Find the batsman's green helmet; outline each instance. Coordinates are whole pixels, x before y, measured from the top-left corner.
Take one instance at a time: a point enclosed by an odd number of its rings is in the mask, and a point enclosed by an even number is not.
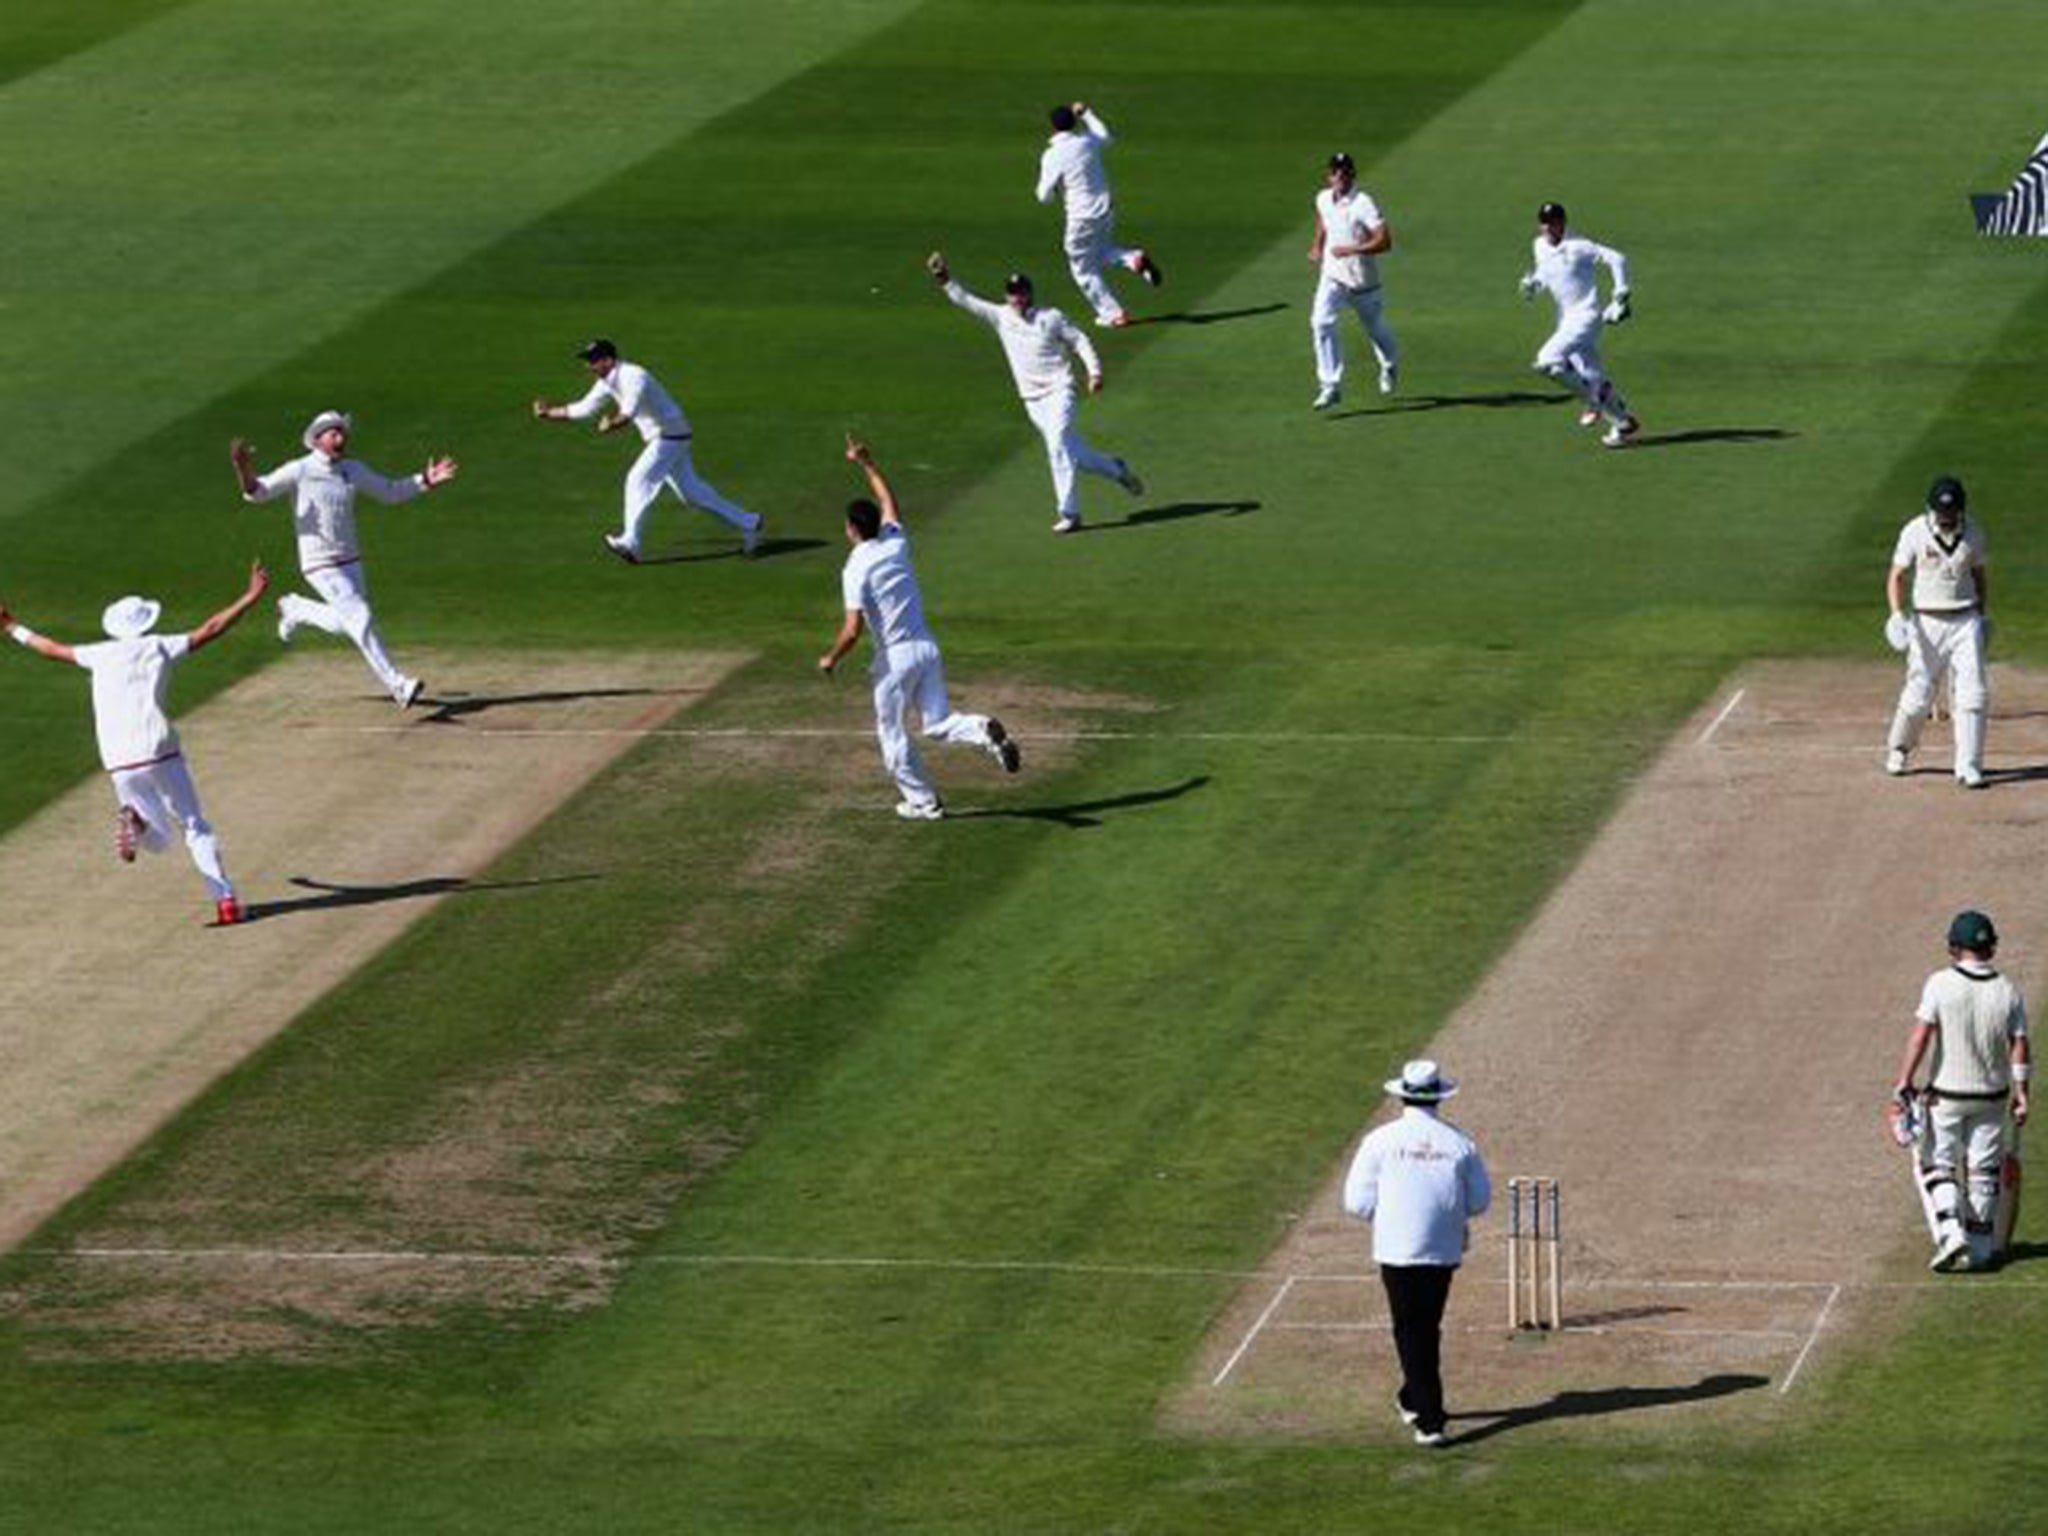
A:
[[[1957,914],[1950,923],[1947,936],[1948,947],[1989,955],[1995,949],[1998,941],[1996,931],[1991,919],[1984,913],[1974,910],[1965,910]]]

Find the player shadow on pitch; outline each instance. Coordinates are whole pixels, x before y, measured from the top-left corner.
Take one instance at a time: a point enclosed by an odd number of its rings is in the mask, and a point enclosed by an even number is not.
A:
[[[1700,429],[1668,433],[1639,435],[1627,442],[1627,449],[1632,452],[1645,449],[1717,443],[1763,443],[1784,441],[1798,437],[1796,432],[1781,427]]]
[[[447,895],[517,890],[591,881],[603,878],[601,874],[591,873],[512,881],[473,881],[465,877],[440,876],[386,885],[347,886],[302,876],[291,877],[289,884],[318,894],[310,896],[249,903],[244,907],[244,923],[306,913]]]
[[[1156,507],[1142,508],[1115,522],[1083,523],[1078,531],[1084,534],[1104,532],[1205,516],[1237,517],[1263,509],[1263,503],[1254,499],[1237,501],[1185,502]]]
[[[1325,419],[1335,421],[1447,409],[1472,408],[1492,409],[1573,404],[1580,400],[1576,395],[1514,390],[1457,396],[1435,395],[1407,397],[1388,404],[1325,413]]]
[[[642,566],[698,563],[745,559],[754,562],[788,556],[827,547],[830,541],[816,538],[770,538],[762,539],[750,557],[737,545],[710,550],[661,554],[642,554],[637,563]]]
[[[1453,1421],[1485,1420],[1475,1428],[1452,1434],[1451,1443],[1457,1446],[1470,1445],[1514,1430],[1553,1420],[1596,1417],[1691,1402],[1707,1401],[1769,1386],[1769,1378],[1752,1374],[1716,1374],[1689,1385],[1665,1387],[1620,1387],[1559,1392],[1545,1402],[1503,1409],[1464,1410],[1447,1415]]]
[[[458,695],[447,698],[429,698],[422,701],[427,707],[417,721],[421,724],[453,724],[467,716],[505,707],[570,703],[601,699],[670,696],[703,693],[701,689],[622,688],[594,688],[583,690],[564,690],[508,695]]]
[[[1133,317],[1131,323],[1133,327],[1152,324],[1173,324],[1201,326],[1259,317],[1286,310],[1292,307],[1288,301],[1277,301],[1266,304],[1227,310],[1199,312],[1179,311],[1157,315]]]
[[[1012,808],[990,807],[947,812],[947,820],[961,821],[973,819],[1019,819],[1051,822],[1072,829],[1098,828],[1104,824],[1097,814],[1139,809],[1176,800],[1209,784],[1211,776],[1203,774],[1163,788],[1065,805]]]

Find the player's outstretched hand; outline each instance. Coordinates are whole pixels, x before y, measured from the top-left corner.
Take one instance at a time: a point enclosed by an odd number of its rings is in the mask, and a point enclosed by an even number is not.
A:
[[[950,276],[948,264],[942,252],[934,251],[927,256],[925,263],[926,269],[937,283],[942,284],[946,283]]]
[[[425,483],[430,487],[438,486],[455,478],[459,470],[459,463],[451,457],[442,457],[429,460],[423,472]]]
[[[1540,290],[1541,284],[1533,274],[1524,274],[1519,281],[1519,291],[1521,298],[1525,301],[1532,299]]]
[[[1628,320],[1632,313],[1629,294],[1625,291],[1615,293],[1612,301],[1604,308],[1602,318],[1605,323],[1618,325]]]
[[[837,659],[829,653],[820,656],[817,663],[818,668],[821,674],[828,677],[833,676],[837,663]]]
[[[845,457],[851,462],[858,465],[864,465],[872,462],[872,451],[865,442],[848,431],[846,438]]]
[[[1103,391],[1105,380],[1102,374],[1092,374],[1087,378],[1087,392],[1092,395],[1098,395]]]
[[[238,470],[247,471],[253,467],[254,457],[254,448],[246,439],[236,437],[231,440],[230,451],[231,464]]]
[[[550,417],[552,410],[550,403],[540,398],[535,398],[531,404],[531,410],[535,419],[544,420]]]
[[[270,576],[265,565],[260,558],[251,562],[248,589],[249,595],[253,598],[259,598],[268,590],[270,583]]]

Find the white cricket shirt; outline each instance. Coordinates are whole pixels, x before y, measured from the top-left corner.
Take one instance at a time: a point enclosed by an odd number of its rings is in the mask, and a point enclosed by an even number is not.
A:
[[[1986,546],[1981,527],[1965,514],[1957,535],[1952,541],[1943,539],[1931,513],[1924,513],[1903,525],[1892,559],[1893,567],[1913,572],[1912,598],[1914,610],[1925,613],[1950,613],[1974,609],[1980,601],[1975,571],[1985,562]]]
[[[945,285],[947,299],[993,327],[1004,349],[1020,398],[1029,401],[1072,388],[1074,381],[1067,353],[1069,349],[1080,358],[1091,380],[1100,376],[1101,362],[1089,339],[1057,309],[1035,308],[1026,318],[1008,304],[992,304],[966,291],[956,280]]]
[[[1098,114],[1088,111],[1075,130],[1052,135],[1042,156],[1036,194],[1039,202],[1048,203],[1064,187],[1065,214],[1069,224],[1085,223],[1110,216],[1113,207],[1101,151],[1113,138]]]
[[[1374,199],[1355,184],[1349,194],[1340,198],[1332,188],[1325,188],[1314,201],[1325,235],[1321,267],[1322,275],[1353,291],[1371,290],[1381,285],[1374,256],[1334,257],[1333,247],[1362,244],[1385,221]]]
[[[607,376],[596,381],[586,395],[566,409],[569,420],[584,420],[595,414],[608,399],[621,415],[629,417],[645,442],[664,436],[675,437],[689,436],[691,429],[683,411],[650,372],[639,366],[620,359]]]
[[[863,540],[849,554],[842,571],[842,592],[845,609],[861,612],[879,650],[907,641],[934,641],[924,616],[919,589],[911,563],[907,538],[900,525],[885,524],[875,538]]]
[[[96,737],[102,764],[109,772],[146,765],[179,753],[179,738],[166,713],[170,667],[190,651],[189,635],[170,636],[148,635],[126,640],[109,640],[73,648],[76,664],[91,673]]]
[[[1471,1138],[1424,1107],[1408,1105],[1398,1119],[1376,1129],[1364,1139],[1348,1171],[1342,1196],[1345,1211],[1373,1223],[1373,1257],[1378,1264],[1458,1266],[1467,1248],[1467,1221],[1487,1210],[1492,1195],[1489,1173]]]
[[[1937,1027],[1928,1081],[1939,1091],[1964,1095],[2002,1094],[2010,1089],[2010,1057],[2012,1041],[2027,1034],[2024,999],[2015,984],[1988,964],[1960,963],[1928,976],[1915,1017],[1922,1023]]]
[[[288,489],[295,490],[294,517],[301,570],[308,573],[354,562],[360,555],[353,511],[356,492],[361,490],[390,505],[412,500],[426,489],[423,475],[417,474],[393,481],[353,459],[331,460],[317,450],[257,478],[255,490],[245,493],[247,502],[269,501]]]
[[[1629,288],[1626,261],[1621,253],[1575,233],[1568,232],[1556,247],[1540,234],[1533,241],[1532,275],[1556,302],[1560,317],[1600,307],[1596,267],[1607,266],[1616,291]]]

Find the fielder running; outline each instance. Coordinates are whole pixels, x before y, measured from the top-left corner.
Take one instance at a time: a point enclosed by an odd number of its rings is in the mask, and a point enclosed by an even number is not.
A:
[[[1113,139],[1105,123],[1085,103],[1053,107],[1049,117],[1054,131],[1041,158],[1036,198],[1046,205],[1064,190],[1065,224],[1064,248],[1073,280],[1093,309],[1098,326],[1121,327],[1130,324],[1128,315],[1104,279],[1103,272],[1112,265],[1127,268],[1155,288],[1163,284],[1163,272],[1143,248],[1119,248],[1114,239],[1114,209],[1101,153]]]
[[[240,437],[231,442],[230,456],[245,502],[264,502],[292,490],[300,569],[319,600],[288,593],[279,599],[278,639],[286,644],[304,624],[353,641],[383,688],[403,707],[411,707],[423,693],[424,681],[401,671],[386,653],[371,611],[355,525],[354,502],[360,490],[387,504],[403,504],[454,478],[459,468],[453,458],[431,458],[420,472],[394,482],[356,460],[344,457],[352,427],[351,417],[335,410],[317,414],[301,436],[308,453],[259,477],[254,473],[254,448]]]
[[[116,796],[115,853],[123,863],[133,863],[138,848],[162,852],[174,827],[182,833],[188,852],[214,903],[217,925],[241,923],[244,914],[222,863],[214,830],[204,815],[175,730],[166,715],[170,672],[175,664],[225,633],[264,595],[270,580],[261,562],[255,562],[244,594],[188,634],[157,636],[150,633],[161,615],[161,604],[135,595],[107,606],[101,621],[108,640],[73,647],[47,638],[19,623],[0,602],[0,632],[41,656],[90,671],[97,746]]]
[[[1398,380],[1398,345],[1383,316],[1383,302],[1376,258],[1393,248],[1392,232],[1374,199],[1356,184],[1354,162],[1347,152],[1330,155],[1326,169],[1326,186],[1315,198],[1316,227],[1307,258],[1320,272],[1311,315],[1311,331],[1319,387],[1312,406],[1326,411],[1340,402],[1344,365],[1338,326],[1343,310],[1355,313],[1372,346],[1379,368],[1379,392],[1393,394]]]
[[[678,404],[647,369],[620,358],[613,342],[596,337],[575,352],[595,379],[582,398],[567,405],[536,399],[531,406],[536,419],[580,421],[595,415],[608,401],[611,407],[598,421],[599,433],[610,433],[632,424],[645,445],[626,475],[621,534],[604,536],[604,546],[629,565],[640,561],[642,531],[648,512],[665,487],[686,505],[709,512],[741,531],[743,556],[751,557],[757,551],[765,520],[728,500],[695,472],[691,455],[692,428]]]
[[[1600,441],[1608,448],[1623,448],[1639,429],[1639,423],[1604,369],[1598,352],[1602,325],[1624,323],[1631,314],[1627,262],[1621,253],[1567,229],[1567,211],[1558,203],[1545,203],[1539,210],[1531,270],[1519,281],[1524,300],[1547,291],[1556,302],[1557,324],[1532,363],[1535,370],[1568,386],[1585,401],[1579,424],[1590,427],[1605,418],[1611,425]],[[1606,266],[1612,278],[1612,299],[1601,307],[1595,267]]]
[[[852,549],[842,572],[843,623],[830,649],[818,659],[819,669],[829,677],[867,629],[872,634],[875,654],[871,670],[876,727],[883,760],[902,796],[895,813],[906,820],[939,821],[944,809],[906,727],[907,710],[917,708],[925,735],[938,741],[983,747],[1010,774],[1020,770],[1021,752],[1000,721],[992,717],[954,712],[949,702],[940,652],[925,618],[898,506],[867,445],[848,435],[846,455],[863,473],[873,498],[850,501],[845,514],[846,538]]]
[[[1923,1060],[1933,1051],[1924,1095],[1930,1142],[1919,1169],[1923,1204],[1936,1247],[1930,1267],[1938,1271],[1992,1268],[2002,1259],[2000,1195],[2008,1174],[2007,1115],[2015,1127],[2024,1126],[2029,1110],[2030,1057],[2024,1000],[2017,986],[1991,964],[1999,939],[1988,915],[1964,910],[1951,921],[1946,940],[1953,965],[1928,976],[1894,1086],[1895,1123],[1904,1142],[1917,1106],[1915,1080]],[[1967,1196],[1958,1200],[1958,1178],[1962,1179]]]
[[[1907,671],[1889,732],[1886,772],[1904,776],[1944,675],[1951,672],[1955,782],[1968,790],[1982,787],[1988,688],[1986,662],[1988,584],[1985,539],[1980,526],[1966,515],[1966,490],[1957,478],[1942,475],[1931,484],[1924,512],[1901,528],[1887,575],[1887,641],[1906,656]],[[1907,573],[1912,578],[1912,615],[1904,612]]]
[[[1031,280],[1022,273],[1011,274],[1005,285],[1006,303],[998,306],[974,295],[952,279],[943,253],[931,253],[926,267],[951,302],[989,325],[1002,343],[1021,401],[1044,441],[1056,499],[1055,534],[1070,534],[1083,526],[1076,486],[1077,471],[1113,480],[1134,497],[1143,495],[1145,485],[1124,460],[1099,453],[1082,438],[1074,421],[1076,405],[1073,377],[1067,354],[1070,350],[1086,371],[1088,392],[1099,393],[1103,386],[1102,364],[1090,340],[1058,310],[1036,308]]]

